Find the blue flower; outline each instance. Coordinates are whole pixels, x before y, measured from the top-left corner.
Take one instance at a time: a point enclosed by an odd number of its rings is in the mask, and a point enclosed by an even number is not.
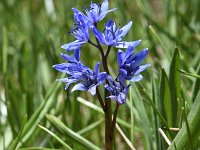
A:
[[[142,75],[139,74],[146,69],[146,68],[150,66],[150,64],[142,65],[141,64],[142,62],[145,58],[148,52],[148,49],[145,49],[139,52],[134,55],[132,54],[135,47],[135,45],[132,45],[127,48],[126,52],[124,52],[121,50],[118,51],[117,59],[119,68],[119,74],[118,78],[121,80],[122,79],[129,80],[133,82],[135,82],[139,81],[143,79]],[[138,45],[139,43],[135,44]]]
[[[125,80],[121,80],[117,81],[113,80],[109,75],[107,78],[108,82],[109,83],[105,85],[105,88],[110,92],[110,96],[106,97],[112,99],[116,101],[120,104],[124,104],[126,101],[127,93],[129,89],[130,85],[126,86],[125,82],[123,81]]]
[[[90,35],[89,28],[89,24],[86,19],[85,21],[84,15],[80,14],[81,13],[77,14],[75,12],[74,17],[76,24],[76,28],[72,27],[72,31],[68,33],[71,33],[77,40],[74,41],[67,44],[62,45],[61,48],[65,49],[68,53],[68,51],[80,48],[82,45],[83,44],[88,42]]]
[[[100,42],[105,45],[112,46],[119,48],[126,48],[130,45],[132,45],[138,43],[139,43],[140,40],[131,42],[127,42],[123,41],[122,40],[128,32],[130,29],[132,25],[132,21],[131,21],[122,28],[118,27],[117,29],[115,23],[110,19],[105,25],[104,34],[101,32],[94,26],[92,29],[94,33],[94,34],[99,41]]]
[[[104,72],[99,72],[100,64],[99,62],[95,65],[94,70],[92,70],[83,64],[80,60],[80,51],[81,50],[78,49],[74,50],[74,56],[72,57],[66,54],[61,54],[64,59],[68,61],[68,63],[64,63],[55,65],[53,67],[57,70],[61,72],[65,73],[69,76],[68,77],[56,80],[59,81],[64,82],[66,83],[65,90],[67,90],[70,84],[72,83],[79,82],[72,88],[72,92],[76,90],[87,91],[88,91],[93,95],[97,94],[96,93],[96,87],[101,84],[106,80],[107,76],[108,75]]]
[[[77,14],[82,14],[86,20],[88,20],[91,24],[92,25],[93,25],[98,22],[102,20],[107,14],[107,13],[112,12],[116,10],[116,8],[109,10],[108,9],[108,0],[103,0],[105,1],[101,4],[92,3],[91,1],[90,7],[89,11],[87,8],[85,9],[86,15],[85,15],[80,11],[75,8],[72,8],[73,11]]]
[[[91,2],[89,11],[88,9],[85,10],[89,21],[93,22],[91,23],[96,23],[100,21],[105,17],[107,13],[112,12],[116,10],[116,8],[109,10],[108,9],[108,0],[103,0],[105,1],[101,4],[96,4]]]

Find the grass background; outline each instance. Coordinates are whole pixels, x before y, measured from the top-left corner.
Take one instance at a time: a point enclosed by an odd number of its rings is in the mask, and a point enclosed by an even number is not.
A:
[[[58,149],[100,149],[104,147],[104,122],[102,113],[97,100],[88,93],[84,92],[76,92],[64,91],[64,84],[56,82],[55,79],[63,76],[53,69],[52,65],[63,62],[60,53],[65,51],[59,47],[63,44],[74,40],[74,38],[66,33],[71,30],[71,26],[74,25],[72,7],[82,10],[91,2],[87,0],[53,0],[35,0],[31,1],[17,0],[1,0],[0,5],[0,12],[1,16],[0,23],[0,149]],[[126,140],[130,140],[136,149],[156,149],[160,150],[165,149],[197,149],[200,147],[199,138],[200,133],[198,128],[200,121],[199,113],[200,95],[197,94],[200,88],[200,52],[199,48],[200,44],[200,1],[196,0],[186,1],[188,0],[122,0],[112,0],[110,3],[110,8],[117,8],[116,12],[108,14],[104,21],[112,17],[114,21],[122,26],[132,20],[133,26],[125,38],[128,41],[142,39],[142,43],[137,47],[136,52],[148,47],[149,53],[145,62],[153,65],[143,73],[144,79],[140,83],[132,84],[127,103],[119,107],[118,124],[125,136],[124,139],[118,127],[115,133],[115,141],[114,145],[115,149],[130,149],[130,145]],[[97,50],[90,46],[84,45],[81,51],[81,55],[82,59],[88,66],[93,67],[96,62],[100,58]],[[111,74],[115,76],[117,72],[116,55],[118,50],[112,49],[109,59]],[[158,132],[158,128],[162,128],[169,140],[173,142],[169,148],[162,135]],[[170,127],[182,128],[179,132],[169,130]],[[102,1],[93,1],[100,3]],[[103,22],[100,27],[103,28]]]

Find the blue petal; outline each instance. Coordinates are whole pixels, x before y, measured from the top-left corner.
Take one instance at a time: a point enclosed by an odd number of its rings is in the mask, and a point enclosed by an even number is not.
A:
[[[115,25],[113,24],[115,24],[113,20],[110,19],[106,22],[105,27],[109,29],[113,26]]]
[[[101,62],[97,62],[94,68],[94,73],[97,74],[99,73],[100,63]]]
[[[61,56],[66,60],[69,62],[76,62],[78,61],[74,58],[66,54],[61,53]]]
[[[128,32],[130,29],[132,25],[132,21],[131,21],[122,28],[121,29],[121,34],[119,34],[119,41],[123,40],[121,39],[124,38],[124,37]]]
[[[142,80],[143,79],[142,75],[139,75],[135,76],[129,81],[134,82],[138,82]]]
[[[114,80],[112,78],[109,74],[107,77],[107,81],[108,80],[110,86],[112,87],[113,85]]]
[[[127,85],[123,91],[124,94],[127,94],[130,86],[130,83],[128,86]]]
[[[72,89],[71,92],[75,91],[76,90],[84,91],[88,89],[85,87],[86,86],[81,83],[78,83],[80,84],[76,84]]]
[[[108,14],[106,13],[112,12],[117,10],[117,8],[114,8],[112,9],[102,13],[101,14],[98,21],[100,21]]]
[[[82,12],[75,8],[72,8],[73,12],[76,14],[84,14]]]
[[[65,49],[67,52],[71,50],[77,49],[81,47],[82,44],[86,43],[86,41],[81,41],[81,42],[78,40],[75,41],[67,44],[62,45],[61,48]]]
[[[72,8],[72,9],[74,13],[74,17],[77,17],[77,15],[81,14],[86,21],[87,19],[85,18],[87,18],[82,12],[75,8]],[[78,18],[74,18],[75,21],[79,21],[75,19],[77,19]]]
[[[125,42],[121,41],[123,42],[118,42],[115,47],[118,48],[128,48],[128,46],[133,46],[134,47],[140,44],[141,40],[137,40],[139,41],[127,42]]]
[[[104,34],[99,31],[96,27],[92,27],[92,31],[93,31],[95,36],[99,41],[101,43],[105,45],[107,45],[107,42],[106,42]]]
[[[123,61],[124,53],[121,49],[120,51],[119,49],[117,57],[118,66],[121,67],[119,66],[124,65],[122,63]]]
[[[117,101],[117,96],[112,95],[110,96],[106,97],[112,99],[116,101]]]
[[[75,78],[81,80],[86,80],[88,77],[84,74],[81,72],[75,72],[71,75]]]
[[[148,53],[148,49],[143,49],[145,50],[141,51],[134,55],[134,58],[132,58],[136,61],[130,66],[133,68],[135,68],[139,66],[146,57],[146,56]]]
[[[91,87],[87,90],[93,95],[96,95],[96,85],[94,85],[90,86]]]
[[[120,93],[117,97],[117,102],[120,104],[124,104],[126,101],[126,95],[124,93]]]
[[[148,67],[152,65],[149,64],[144,65],[138,67],[140,68],[135,72],[135,76],[136,75],[143,71]]]
[[[77,79],[72,79],[66,78],[62,78],[60,79],[56,79],[56,81],[63,82],[65,82],[66,83],[65,90],[67,90],[70,84],[78,81]]]
[[[123,69],[120,69],[119,72],[122,77],[126,77],[127,75],[127,71]]]
[[[53,68],[61,72],[66,73],[68,72],[68,68],[69,64],[67,63],[63,63],[59,64],[53,65]]]
[[[104,87],[111,93],[113,92],[113,90],[107,83]]]
[[[101,12],[103,12],[103,13],[107,11],[108,9],[108,0],[104,0],[104,1],[101,5]]]
[[[134,48],[134,47],[130,45],[127,49],[125,53],[125,55],[123,59],[123,63],[124,62],[132,55]]]
[[[74,58],[78,61],[80,61],[80,49],[75,49],[74,52]]]
[[[99,85],[105,81],[107,77],[107,73],[106,72],[102,72],[98,74],[97,79],[98,85]]]

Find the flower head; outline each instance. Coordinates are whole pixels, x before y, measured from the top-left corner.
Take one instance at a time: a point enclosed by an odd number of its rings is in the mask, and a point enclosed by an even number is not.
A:
[[[128,32],[130,29],[132,25],[132,21],[131,21],[123,27],[121,29],[120,27],[116,28],[116,26],[114,22],[110,19],[105,25],[104,34],[101,32],[94,26],[92,29],[96,37],[101,43],[105,45],[112,46],[119,48],[126,48],[130,45],[132,45],[136,43],[138,43],[138,41],[128,42],[122,41],[122,40]]]
[[[127,93],[130,86],[131,85],[126,86],[125,82],[122,80],[117,81],[113,80],[109,75],[107,78],[108,82],[109,83],[105,85],[105,88],[110,92],[110,96],[106,97],[112,99],[116,101],[120,104],[124,104],[126,101]]]
[[[96,23],[100,21],[105,17],[107,13],[112,12],[116,10],[116,8],[109,10],[108,9],[108,0],[103,0],[105,1],[101,4],[92,3],[91,1],[90,7],[89,11],[86,7],[85,11],[87,15],[89,21],[93,23]]]
[[[145,58],[148,52],[148,49],[145,49],[139,52],[134,55],[132,54],[134,49],[135,45],[132,45],[127,48],[126,52],[124,52],[121,50],[118,51],[117,59],[119,68],[119,74],[118,78],[121,79],[129,80],[133,82],[135,82],[139,81],[143,79],[142,75],[139,74],[146,69],[146,68],[150,66],[150,64],[142,65],[141,64],[142,62]],[[138,45],[139,43],[135,44]]]
[[[74,57],[70,57],[70,56],[65,54],[61,54],[63,58],[67,60],[69,62],[55,65],[53,67],[57,70],[61,72],[65,73],[69,76],[68,77],[60,79],[57,81],[66,82],[65,90],[67,90],[70,84],[75,82],[79,82],[72,88],[72,92],[76,90],[87,91],[88,91],[93,95],[97,94],[96,93],[96,87],[101,84],[106,80],[107,74],[104,72],[99,72],[100,64],[99,62],[95,65],[94,70],[92,70],[83,64],[80,60],[80,50],[78,49],[74,51]]]
[[[72,27],[72,31],[70,32],[69,33],[73,35],[77,40],[74,41],[67,44],[62,45],[61,48],[66,49],[64,50],[68,51],[80,48],[82,45],[83,44],[88,42],[90,34],[89,31],[89,24],[82,14],[78,13],[76,14],[75,12],[74,17],[76,24],[76,28]]]

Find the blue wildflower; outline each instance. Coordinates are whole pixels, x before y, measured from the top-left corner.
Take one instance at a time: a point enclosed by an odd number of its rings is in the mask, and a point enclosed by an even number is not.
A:
[[[110,96],[106,97],[112,99],[116,101],[120,104],[124,104],[126,101],[127,93],[130,86],[129,84],[127,87],[124,81],[125,80],[121,80],[117,81],[113,80],[109,75],[107,78],[108,82],[109,83],[105,85],[105,88],[110,92]]]
[[[70,84],[72,83],[79,82],[72,88],[72,92],[76,90],[87,91],[88,91],[93,95],[97,94],[96,93],[96,87],[101,84],[106,80],[107,76],[108,75],[104,72],[99,72],[100,64],[99,62],[95,65],[94,70],[92,70],[83,64],[80,60],[80,50],[78,49],[77,48],[74,52],[74,56],[72,57],[66,54],[61,54],[63,58],[67,60],[69,62],[67,63],[57,64],[53,66],[55,69],[68,75],[68,77],[56,80],[59,81],[64,82],[66,83],[65,90],[67,90]]]
[[[123,41],[122,40],[128,32],[130,29],[132,25],[132,21],[131,21],[122,28],[118,27],[117,29],[115,23],[110,19],[105,25],[104,34],[101,32],[94,26],[92,29],[94,33],[94,34],[99,41],[100,42],[105,45],[111,46],[119,48],[126,48],[130,45],[132,45],[138,43],[139,43],[140,40],[131,42],[127,42]]]
[[[93,25],[98,22],[102,20],[107,14],[107,13],[112,12],[116,10],[116,8],[114,8],[110,10],[108,10],[108,0],[103,0],[105,1],[101,4],[92,3],[91,1],[90,7],[89,11],[87,8],[85,9],[86,15],[85,15],[80,11],[75,8],[73,8],[71,9],[75,12],[74,13],[78,14],[82,14],[86,20],[87,19],[91,24],[92,25]]]
[[[96,23],[100,21],[105,17],[107,13],[112,12],[116,10],[116,8],[109,10],[108,9],[108,0],[103,0],[105,1],[101,4],[96,4],[91,2],[89,11],[88,9],[85,10],[89,21],[93,22],[91,23]]]
[[[83,44],[88,42],[90,34],[89,29],[89,25],[87,21],[82,14],[75,14],[74,17],[76,24],[76,28],[72,27],[72,31],[68,33],[71,33],[77,40],[74,41],[67,44],[62,45],[61,48],[65,49],[68,53],[68,51],[80,48],[82,45]]]
[[[118,51],[117,59],[119,68],[119,74],[118,78],[121,79],[129,80],[133,82],[135,82],[139,81],[143,79],[142,75],[139,74],[146,69],[146,68],[150,66],[150,64],[142,65],[141,64],[142,62],[145,58],[148,52],[148,49],[145,49],[139,52],[134,55],[132,54],[134,50],[135,46],[136,45],[132,45],[127,48],[126,52],[124,52],[121,50]],[[139,43],[135,44],[138,45]]]

